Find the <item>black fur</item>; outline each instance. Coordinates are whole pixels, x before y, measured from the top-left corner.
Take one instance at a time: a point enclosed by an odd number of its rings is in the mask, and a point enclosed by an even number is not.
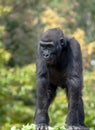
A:
[[[65,37],[62,31],[58,28],[52,28],[54,29],[50,29],[44,33],[38,45],[37,67],[37,103],[35,117],[36,130],[47,130],[48,128],[49,121],[48,110],[49,106],[53,100],[56,94],[56,90],[59,85],[61,88],[65,88],[67,97],[68,99],[68,113],[66,121],[67,125],[71,127],[74,126],[79,128],[80,126],[86,128],[87,128],[84,123],[84,111],[82,97],[83,82],[82,69],[82,57],[79,43],[73,38],[69,38]],[[47,45],[49,44],[47,43],[52,43],[52,45]]]

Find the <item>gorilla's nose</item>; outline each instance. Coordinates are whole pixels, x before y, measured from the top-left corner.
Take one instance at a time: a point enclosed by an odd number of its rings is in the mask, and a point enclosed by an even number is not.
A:
[[[47,59],[50,57],[50,54],[48,50],[44,50],[43,52],[43,56],[46,60]]]
[[[44,54],[44,58],[47,59],[49,58],[49,54]]]

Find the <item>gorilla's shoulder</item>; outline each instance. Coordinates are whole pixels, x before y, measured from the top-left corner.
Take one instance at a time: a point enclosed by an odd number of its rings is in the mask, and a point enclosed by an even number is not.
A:
[[[80,43],[77,41],[79,40],[77,40],[73,37],[71,38],[69,38],[68,41],[70,44],[70,46],[74,48],[74,47],[80,49]]]

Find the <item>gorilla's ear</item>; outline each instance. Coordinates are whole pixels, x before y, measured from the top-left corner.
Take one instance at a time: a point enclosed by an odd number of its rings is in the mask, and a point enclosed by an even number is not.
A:
[[[60,40],[61,45],[64,47],[66,46],[66,41],[65,37],[61,37]]]

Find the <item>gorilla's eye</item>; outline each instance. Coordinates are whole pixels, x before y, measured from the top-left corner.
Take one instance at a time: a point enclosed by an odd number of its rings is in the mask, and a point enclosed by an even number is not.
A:
[[[50,49],[54,48],[54,43],[52,42],[41,42],[40,45],[42,49]]]
[[[54,47],[54,45],[48,44],[47,47],[47,49],[53,49]]]

